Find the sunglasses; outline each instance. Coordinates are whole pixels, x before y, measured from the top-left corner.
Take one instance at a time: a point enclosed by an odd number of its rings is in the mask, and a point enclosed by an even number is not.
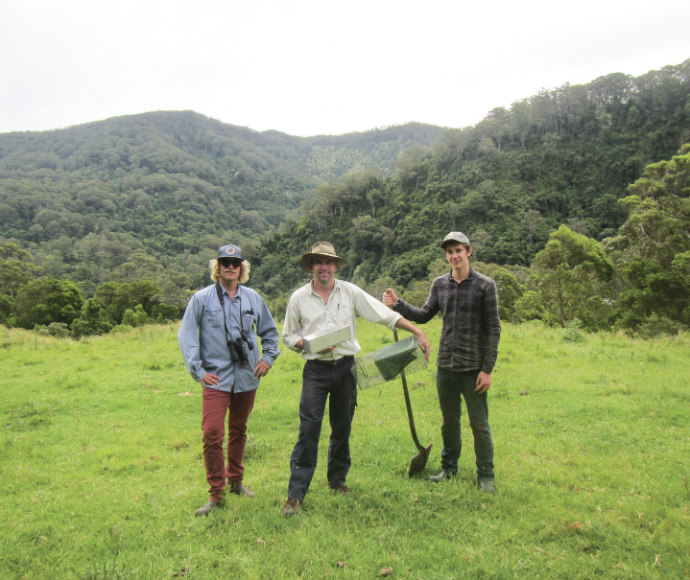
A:
[[[222,258],[218,260],[218,261],[220,265],[226,268],[232,267],[236,269],[240,268],[242,264],[242,260],[237,259],[223,258]]]

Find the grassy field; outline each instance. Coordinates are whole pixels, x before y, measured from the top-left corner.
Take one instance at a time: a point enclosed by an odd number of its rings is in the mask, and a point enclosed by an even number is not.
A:
[[[181,362],[174,325],[145,327],[128,334],[73,341],[0,328],[0,480],[0,578],[151,579],[279,578],[341,579],[390,577],[416,579],[530,578],[690,579],[690,336],[642,341],[611,334],[585,335],[582,341],[567,341],[565,331],[529,325],[505,325],[490,397],[491,423],[496,446],[497,494],[491,497],[475,490],[471,435],[464,420],[465,447],[457,480],[435,485],[425,481],[440,465],[440,420],[434,382],[435,365],[408,377],[420,441],[434,444],[426,471],[413,479],[406,476],[410,461],[417,452],[410,435],[400,381],[360,392],[353,430],[349,497],[333,496],[326,487],[325,467],[328,427],[323,428],[320,465],[300,515],[286,520],[279,514],[286,495],[290,453],[296,439],[302,360],[286,348],[260,389],[249,427],[245,483],[258,494],[255,499],[231,497],[225,510],[197,519],[193,511],[208,500],[201,453],[199,386],[191,380]],[[392,341],[391,331],[361,322],[358,335],[366,353]],[[441,325],[436,319],[426,329],[436,350]]]

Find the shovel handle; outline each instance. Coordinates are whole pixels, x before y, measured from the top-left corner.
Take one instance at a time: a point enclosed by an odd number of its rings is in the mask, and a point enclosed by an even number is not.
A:
[[[413,439],[418,449],[421,451],[425,449],[419,441],[416,431],[408,388],[404,369],[400,372],[406,405],[409,423]],[[396,329],[393,329],[393,331],[395,342],[398,342],[398,334]]]

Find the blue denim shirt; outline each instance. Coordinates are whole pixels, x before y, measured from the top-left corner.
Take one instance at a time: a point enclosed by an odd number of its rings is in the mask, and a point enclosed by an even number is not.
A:
[[[194,293],[187,306],[178,333],[178,340],[185,364],[192,377],[199,382],[208,371],[221,377],[216,389],[229,391],[242,392],[254,390],[259,387],[259,379],[254,376],[254,369],[259,361],[259,356],[271,366],[280,353],[278,347],[279,335],[275,322],[264,301],[256,291],[240,285],[234,300],[223,290],[225,309],[221,307],[214,284]],[[252,347],[247,349],[248,364],[233,363],[227,342],[227,338],[239,338],[240,328],[244,331],[248,343]],[[227,328],[231,336],[227,337],[223,317],[225,311]],[[261,353],[258,345],[257,336],[261,341]]]

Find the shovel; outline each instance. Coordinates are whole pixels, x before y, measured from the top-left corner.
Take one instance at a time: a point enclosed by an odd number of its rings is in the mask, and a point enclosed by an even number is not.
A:
[[[431,443],[426,447],[422,446],[417,436],[414,421],[410,398],[405,373],[403,369],[401,372],[402,383],[411,433],[414,441],[419,451],[419,453],[412,458],[408,472],[410,477],[422,471],[426,465],[432,445]],[[393,330],[395,342],[398,338],[397,330]]]

